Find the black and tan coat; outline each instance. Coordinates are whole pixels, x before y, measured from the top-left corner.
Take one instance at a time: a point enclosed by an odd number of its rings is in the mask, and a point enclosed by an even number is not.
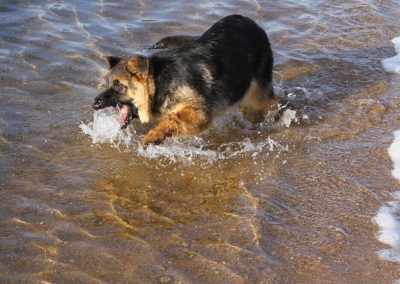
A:
[[[158,124],[145,135],[142,141],[143,145],[161,142],[169,135],[185,136],[196,135],[207,129],[214,117],[225,109],[236,104],[263,114],[276,109],[278,104],[272,88],[272,76],[273,60],[271,47],[266,34],[255,22],[248,18],[238,15],[232,15],[222,19],[214,25],[200,37],[174,37],[167,37],[155,45],[165,47],[173,46],[177,48],[158,52],[149,57],[134,55],[126,59],[109,57],[110,71],[107,77],[109,88],[97,97],[93,105],[95,109],[111,106],[118,107],[121,113],[120,120],[123,127],[130,123],[132,118],[138,117],[142,123],[146,123],[157,120]]]

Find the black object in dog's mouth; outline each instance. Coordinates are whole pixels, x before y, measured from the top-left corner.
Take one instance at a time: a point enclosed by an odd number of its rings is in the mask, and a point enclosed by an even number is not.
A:
[[[119,113],[118,119],[117,119],[121,127],[121,129],[125,129],[127,127],[134,117],[138,117],[137,112],[137,110],[132,104],[128,103],[118,103],[116,108],[118,109]]]

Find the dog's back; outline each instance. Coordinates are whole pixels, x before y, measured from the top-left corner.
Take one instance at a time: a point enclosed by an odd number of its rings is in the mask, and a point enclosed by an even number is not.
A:
[[[160,99],[160,103],[166,97],[172,97],[174,90],[171,86],[187,85],[192,88],[206,100],[206,105],[213,111],[233,104],[241,100],[253,85],[268,97],[273,97],[272,84],[272,71],[273,61],[271,48],[266,33],[251,19],[238,15],[231,15],[216,23],[200,37],[192,42],[179,48],[160,52],[152,56],[154,70],[164,74],[159,78],[155,77],[160,88],[156,93],[155,99]],[[166,91],[169,94],[161,94]],[[167,82],[169,86],[165,86]]]

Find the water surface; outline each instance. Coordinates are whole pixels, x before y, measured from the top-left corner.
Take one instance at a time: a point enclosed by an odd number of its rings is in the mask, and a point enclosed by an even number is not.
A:
[[[397,0],[316,1],[93,1],[0,1],[0,275],[1,283],[66,282],[103,283],[391,283],[400,277],[400,263],[379,258],[378,252],[389,247],[378,239],[379,227],[372,219],[398,188],[398,183],[391,175],[392,165],[386,151],[393,139],[392,132],[399,127],[399,75],[385,73],[379,60],[396,55],[390,40],[398,35],[400,13]],[[235,109],[216,121],[211,129],[198,137],[184,139],[168,138],[164,145],[151,147],[145,151],[136,144],[149,128],[136,122],[128,130],[92,140],[101,130],[90,130],[96,118],[104,122],[113,117],[107,110],[94,114],[89,105],[103,87],[103,77],[107,70],[105,55],[126,56],[135,53],[152,54],[148,47],[166,35],[199,35],[222,17],[236,12],[251,17],[268,32],[273,48],[275,60],[274,85],[278,95],[291,101],[293,108],[279,124],[252,124]]]

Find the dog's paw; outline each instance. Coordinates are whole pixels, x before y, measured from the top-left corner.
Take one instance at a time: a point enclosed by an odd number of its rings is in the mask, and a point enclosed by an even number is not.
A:
[[[143,151],[147,150],[148,146],[148,144],[143,144],[142,141],[139,141],[138,144],[138,149],[139,151]]]
[[[139,144],[139,148],[141,148],[143,150],[148,150],[146,149],[150,146],[148,145],[158,145],[162,143],[160,141],[156,141],[148,142],[143,140],[138,143]]]
[[[165,138],[163,135],[159,135],[161,134],[154,131],[150,131],[141,141],[140,144],[142,145],[143,149],[148,148],[146,147],[150,144],[154,144],[157,145],[161,143]]]

